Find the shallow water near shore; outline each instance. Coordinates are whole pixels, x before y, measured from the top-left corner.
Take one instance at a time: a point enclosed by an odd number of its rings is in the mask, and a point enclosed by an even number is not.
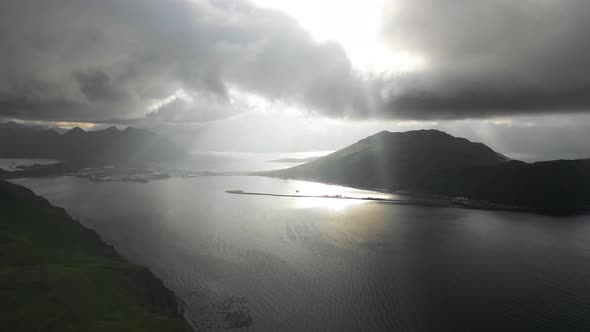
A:
[[[590,216],[560,218],[521,213],[383,204],[371,201],[234,195],[224,192],[232,189],[283,194],[300,194],[392,197],[396,196],[322,184],[247,176],[215,176],[190,178],[173,178],[141,183],[95,183],[83,178],[65,177],[12,180],[62,207],[88,227],[94,229],[128,259],[147,266],[171,288],[188,307],[190,317],[198,326],[215,329],[238,327],[250,330],[430,330],[434,331],[547,329],[552,330],[587,330],[590,325]]]

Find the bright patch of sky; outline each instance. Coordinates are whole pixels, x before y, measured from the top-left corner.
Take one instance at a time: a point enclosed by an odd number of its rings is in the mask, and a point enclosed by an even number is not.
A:
[[[337,42],[343,47],[352,63],[361,73],[370,74],[392,74],[422,70],[426,67],[426,60],[423,55],[418,54],[405,50],[394,50],[387,47],[380,39],[382,23],[382,13],[387,1],[383,0],[342,1],[334,0],[252,0],[256,4],[263,7],[277,9],[295,18],[302,27],[307,30],[316,41],[320,42],[333,41]]]

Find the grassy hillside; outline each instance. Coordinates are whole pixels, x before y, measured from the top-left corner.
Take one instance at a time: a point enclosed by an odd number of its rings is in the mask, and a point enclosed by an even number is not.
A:
[[[180,315],[175,297],[147,268],[125,262],[110,246],[104,243],[95,232],[85,228],[69,216],[63,209],[51,206],[47,201],[25,188],[0,180],[0,313],[0,327],[5,331],[190,331],[190,328]]]

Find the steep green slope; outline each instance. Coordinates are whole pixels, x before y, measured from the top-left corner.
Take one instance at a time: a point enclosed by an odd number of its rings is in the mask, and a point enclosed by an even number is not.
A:
[[[0,327],[5,331],[191,331],[190,327],[182,318],[174,295],[146,268],[126,262],[93,231],[85,228],[69,216],[63,209],[51,206],[45,199],[20,186],[0,181],[0,313]]]

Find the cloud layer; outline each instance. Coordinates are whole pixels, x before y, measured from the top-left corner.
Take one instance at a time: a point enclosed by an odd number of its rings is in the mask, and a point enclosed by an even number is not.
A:
[[[419,1],[399,0],[392,4],[386,15],[384,38],[392,47],[399,47],[421,53],[428,57],[429,67],[427,71],[403,77],[394,82],[388,109],[392,114],[416,118],[455,118],[534,113],[551,113],[588,111],[590,107],[589,77],[584,70],[590,66],[590,40],[585,36],[590,27],[590,2],[582,0],[527,0],[521,1],[499,0],[423,0]]]
[[[355,104],[354,97],[358,82],[342,49],[336,44],[317,44],[289,17],[279,12],[261,9],[239,1],[119,0],[91,1],[45,1],[15,0],[2,2],[0,6],[0,40],[4,48],[0,58],[0,113],[5,116],[47,120],[94,121],[142,116],[150,104],[167,97],[180,89],[220,102],[229,96],[229,89],[240,89],[261,95],[269,99],[285,99],[319,108],[345,108]],[[323,98],[319,95],[338,93],[340,98]],[[202,103],[196,107],[208,107]]]
[[[155,121],[204,121],[226,117],[241,111],[242,102],[235,100],[236,91],[259,96],[267,100],[288,103],[332,117],[414,119],[456,119],[518,114],[584,112],[590,107],[589,78],[584,72],[590,64],[590,43],[584,34],[590,30],[590,2],[580,0],[468,1],[445,0],[393,1],[383,13],[383,40],[392,50],[403,49],[423,55],[428,60],[425,70],[386,77],[368,77],[354,71],[342,47],[334,43],[317,43],[290,17],[277,11],[262,9],[240,0],[123,0],[45,0],[8,0],[0,2],[0,76],[0,116],[32,120],[57,121],[124,122],[145,118]],[[152,106],[182,90],[190,98],[164,103],[159,109]]]

